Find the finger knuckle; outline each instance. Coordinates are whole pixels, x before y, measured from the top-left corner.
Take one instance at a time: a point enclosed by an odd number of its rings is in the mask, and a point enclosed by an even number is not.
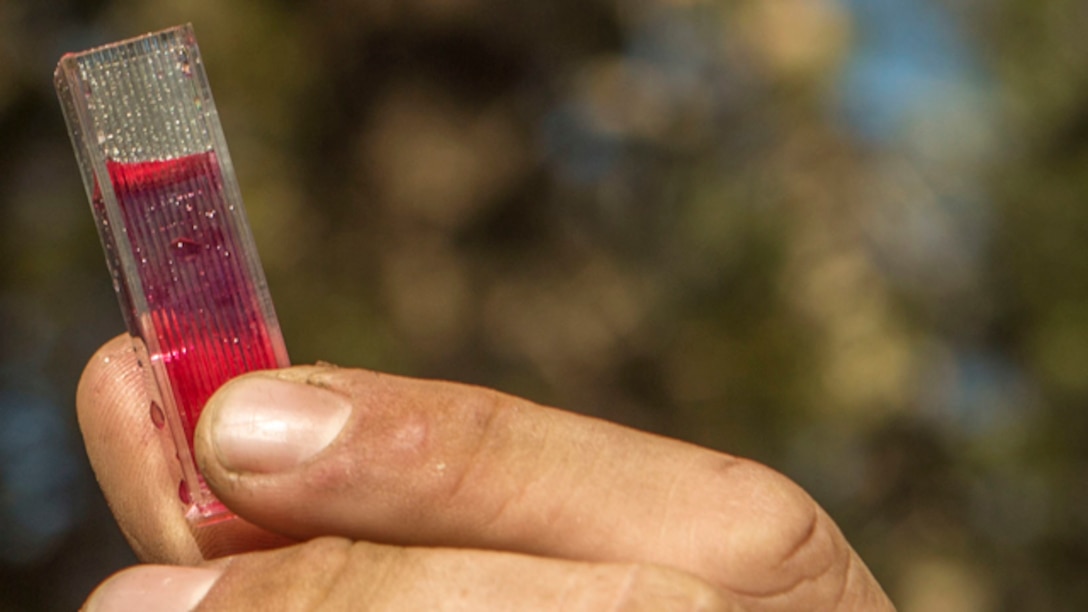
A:
[[[728,468],[729,474],[718,483],[716,496],[719,510],[710,514],[713,522],[708,532],[723,534],[717,538],[708,538],[704,553],[704,567],[709,567],[717,582],[736,593],[762,599],[780,598],[802,591],[817,591],[834,600],[846,580],[850,550],[838,529],[817,503],[796,484],[772,469],[751,461],[732,460]]]

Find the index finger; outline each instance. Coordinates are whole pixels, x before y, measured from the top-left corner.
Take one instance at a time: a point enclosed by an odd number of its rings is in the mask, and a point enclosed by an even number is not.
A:
[[[76,400],[78,419],[88,457],[104,495],[122,531],[139,558],[145,561],[192,565],[212,557],[286,544],[285,538],[261,530],[242,520],[222,522],[195,532],[185,517],[186,505],[179,494],[180,469],[165,438],[168,434],[155,425],[150,412],[151,402],[144,373],[138,361],[131,337],[123,335],[108,341],[90,360],[79,383]]]
[[[358,370],[323,367],[302,367],[247,375],[227,384],[209,402],[196,435],[197,456],[208,483],[228,506],[255,524],[299,539],[329,534],[383,542],[497,549],[582,560],[656,563],[686,570],[736,594],[761,602],[848,604],[875,610],[889,605],[881,590],[826,513],[795,484],[765,466],[696,446],[542,406],[490,390],[449,383],[414,380]]]

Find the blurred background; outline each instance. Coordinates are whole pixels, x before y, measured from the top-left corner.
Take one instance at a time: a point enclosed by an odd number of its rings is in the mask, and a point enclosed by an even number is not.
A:
[[[74,417],[74,392],[81,368],[98,345],[124,329],[50,78],[59,55],[188,21],[194,23],[292,358],[476,383],[758,459],[798,480],[828,509],[903,611],[1080,610],[1088,608],[1088,33],[1088,4],[1080,0],[325,0],[304,3],[285,0],[4,0],[0,5],[0,604],[0,610],[73,610],[100,580],[134,560],[110,518],[85,459]]]

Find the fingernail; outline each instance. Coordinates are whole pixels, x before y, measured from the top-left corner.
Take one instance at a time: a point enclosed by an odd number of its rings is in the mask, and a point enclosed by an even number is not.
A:
[[[166,566],[137,566],[113,576],[95,590],[83,608],[85,612],[120,612],[132,610],[145,610],[149,612],[187,612],[193,610],[206,595],[221,574],[221,570],[215,569]]]
[[[268,375],[253,375],[231,382],[213,396],[208,406],[212,413],[212,438],[217,458],[223,467],[234,472],[269,473],[288,471],[319,453],[336,438],[351,412],[351,405],[344,397],[330,390],[299,382],[284,380]]]

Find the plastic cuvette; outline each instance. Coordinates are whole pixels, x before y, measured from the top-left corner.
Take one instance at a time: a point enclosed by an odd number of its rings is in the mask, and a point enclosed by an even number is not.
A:
[[[150,382],[149,418],[159,427],[168,427],[179,464],[178,495],[190,521],[198,527],[234,517],[211,493],[193,462],[193,432],[206,401],[221,384],[243,372],[287,366],[288,357],[246,216],[233,168],[192,28],[185,25],[61,57],[55,75],[55,83],[123,314]]]

